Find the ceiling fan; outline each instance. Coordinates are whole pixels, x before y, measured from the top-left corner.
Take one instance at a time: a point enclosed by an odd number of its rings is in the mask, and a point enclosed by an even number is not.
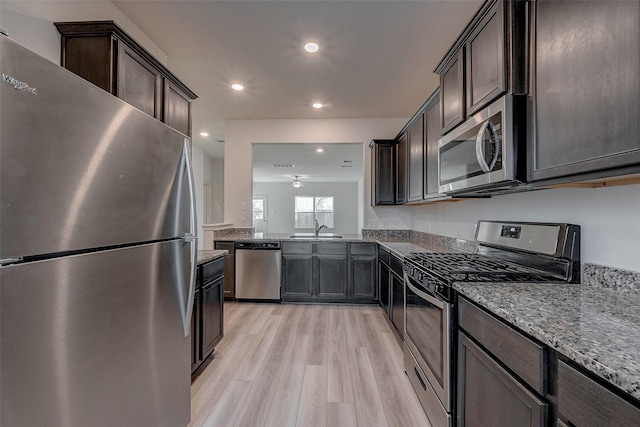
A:
[[[292,186],[295,188],[299,188],[303,186],[302,182],[299,180],[299,176],[294,176],[294,181],[293,179]]]

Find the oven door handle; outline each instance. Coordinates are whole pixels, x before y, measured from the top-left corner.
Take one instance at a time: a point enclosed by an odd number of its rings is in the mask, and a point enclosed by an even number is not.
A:
[[[408,288],[417,295],[440,309],[444,309],[445,305],[444,301],[442,301],[427,293],[418,289],[413,285],[411,283],[408,277],[405,272],[404,276],[404,280]]]

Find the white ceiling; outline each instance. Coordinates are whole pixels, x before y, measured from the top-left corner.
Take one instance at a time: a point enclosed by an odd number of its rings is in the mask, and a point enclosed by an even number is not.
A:
[[[359,1],[355,0],[329,1],[242,1],[183,0],[177,1],[112,0],[114,4],[157,44],[168,55],[168,67],[200,97],[193,104],[193,141],[212,157],[222,157],[224,133],[224,120],[249,119],[346,118],[411,117],[439,83],[432,71],[480,5],[482,0]],[[308,39],[320,43],[320,52],[312,55],[303,51],[302,46]],[[241,82],[247,90],[238,93],[229,87],[232,82]],[[327,105],[323,110],[312,109],[310,104],[317,101]],[[206,138],[199,135],[203,130],[210,134]]]
[[[356,182],[363,177],[363,144],[359,143],[341,144],[310,144],[306,143],[294,144],[289,143],[285,144],[253,144],[253,182],[293,182],[295,175],[302,183],[321,182]],[[273,167],[272,164],[283,165],[293,165],[293,167]],[[321,153],[316,152],[318,148],[324,149]]]

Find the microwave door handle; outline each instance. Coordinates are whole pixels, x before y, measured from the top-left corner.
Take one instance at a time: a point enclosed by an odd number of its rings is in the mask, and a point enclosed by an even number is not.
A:
[[[476,138],[476,156],[479,164],[483,172],[487,173],[491,172],[497,161],[499,153],[498,141],[495,137],[495,128],[491,125],[490,120],[485,120],[480,128]],[[488,164],[484,156],[483,141],[484,143],[484,134],[489,130],[491,142],[494,146],[494,156]]]

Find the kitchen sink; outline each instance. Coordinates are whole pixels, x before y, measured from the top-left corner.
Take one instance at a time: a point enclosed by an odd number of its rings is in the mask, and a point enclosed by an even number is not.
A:
[[[332,233],[320,233],[317,235],[313,233],[296,233],[294,234],[289,236],[289,238],[313,239],[325,239],[342,238],[343,236]]]

